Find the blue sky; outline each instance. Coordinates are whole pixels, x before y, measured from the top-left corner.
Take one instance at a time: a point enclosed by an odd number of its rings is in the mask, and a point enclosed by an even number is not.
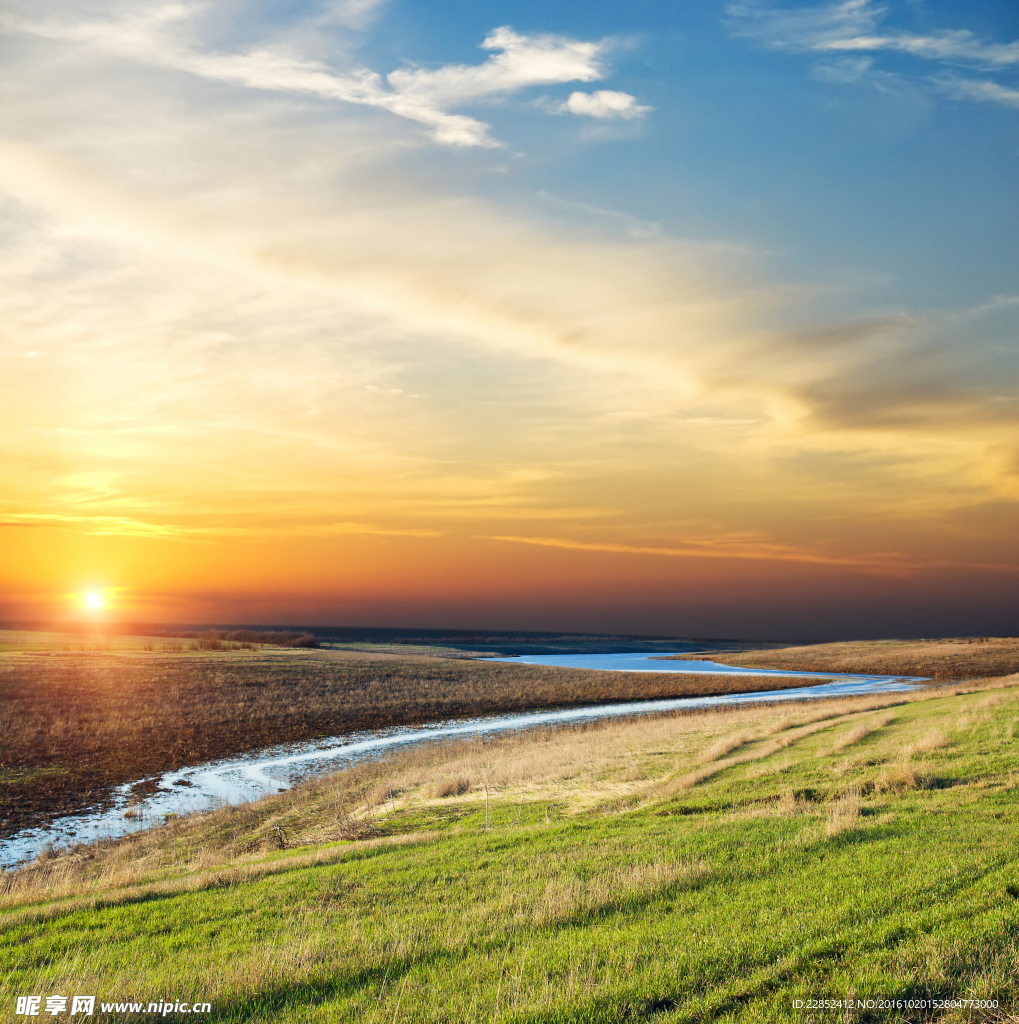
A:
[[[1017,192],[1014,186],[1019,100],[1019,12],[1009,3],[847,2],[795,4],[744,3],[426,4],[354,1],[336,4],[188,4],[148,4],[26,5],[10,19],[9,47],[31,46],[32,28],[59,38],[62,24],[66,40],[83,38],[82,27],[150,20],[148,46],[174,45],[194,57],[239,57],[265,48],[340,75],[366,68],[380,75],[481,64],[500,50],[481,46],[492,31],[507,25],[527,40],[556,34],[559,44],[599,44],[591,78],[495,87],[483,96],[440,101],[445,111],[489,124],[490,148],[442,145],[424,153],[407,130],[408,158],[388,164],[387,172],[419,176],[426,187],[524,205],[536,218],[566,213],[563,198],[576,203],[577,218],[608,230],[613,218],[582,209],[586,206],[647,222],[673,237],[744,244],[785,273],[813,281],[831,274],[871,278],[875,302],[966,303],[1009,289],[1014,278]],[[573,93],[590,94],[604,89],[628,95],[648,112],[632,119],[548,113]],[[109,48],[125,74],[130,42]],[[327,120],[337,101],[322,96],[320,116]],[[191,64],[192,73],[214,79],[217,71]]]
[[[604,84],[655,108],[638,124],[592,131],[590,125],[542,120],[528,106],[537,96],[565,97],[576,84],[524,90],[500,107],[464,107],[493,124],[495,135],[520,157],[508,179],[491,185],[482,173],[471,185],[485,193],[522,202],[542,191],[651,222],[675,236],[725,240],[751,247],[787,272],[809,280],[844,275],[874,279],[870,302],[881,304],[971,303],[1014,286],[1019,224],[1015,175],[1019,144],[1019,56],[993,52],[1019,38],[1019,12],[1013,4],[802,4],[795,7],[700,3],[582,4],[578,5],[443,5],[426,9],[404,4],[388,8],[366,50],[374,67],[479,61],[478,44],[495,24],[510,23],[522,33],[558,32],[577,39],[616,38]],[[824,14],[852,6],[859,13],[834,40],[852,38],[852,29],[873,28],[881,37],[929,40],[933,52],[903,53],[882,45],[852,51],[810,51],[824,35]],[[1006,91],[996,101],[966,95],[966,83],[992,84]],[[947,37],[956,45],[939,54],[936,44]]]
[[[676,594],[717,591],[718,616],[742,564],[801,608],[814,583],[790,582],[803,567],[845,581],[881,622],[882,579],[909,580],[949,618],[961,575],[993,605],[1019,568],[1013,525],[1019,494],[1019,252],[1019,11],[1014,4],[926,2],[467,4],[358,0],[297,4],[204,0],[11,0],[0,19],[0,316],[0,460],[6,608],[58,614],[78,593],[103,588],[138,615],[251,620],[243,595],[255,592],[269,621],[298,616],[449,623],[465,609],[492,624],[552,626],[528,605],[515,558],[525,550],[537,579],[563,581],[554,605],[571,625],[639,624],[651,600],[658,631],[720,630]],[[253,543],[291,567],[289,582],[247,577]],[[471,566],[441,601],[421,583],[435,564]],[[593,579],[620,596],[598,612],[584,604]],[[69,551],[60,570],[39,553],[59,541]],[[196,550],[220,551],[214,586]]]

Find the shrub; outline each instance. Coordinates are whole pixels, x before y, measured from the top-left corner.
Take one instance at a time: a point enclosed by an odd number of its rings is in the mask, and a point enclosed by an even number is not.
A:
[[[441,799],[453,796],[458,796],[468,792],[471,788],[471,782],[469,778],[465,776],[461,776],[457,778],[445,780],[435,785],[432,789],[431,795],[435,798]]]

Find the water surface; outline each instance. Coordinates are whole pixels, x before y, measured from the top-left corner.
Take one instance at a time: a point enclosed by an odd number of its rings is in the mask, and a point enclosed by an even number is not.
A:
[[[553,655],[491,660],[635,671],[718,672],[774,676],[817,677],[827,680],[815,686],[714,696],[660,699],[454,720],[420,726],[365,732],[295,744],[280,745],[249,754],[151,776],[118,787],[107,809],[60,817],[45,827],[25,830],[0,843],[0,868],[11,868],[34,858],[47,844],[60,847],[118,837],[163,823],[166,815],[183,814],[258,799],[268,794],[283,791],[312,776],[335,771],[397,747],[613,717],[653,714],[683,709],[748,702],[804,700],[915,689],[916,678],[880,676],[834,676],[830,674],[735,669],[708,662],[648,662],[648,654]],[[132,789],[144,783],[147,796],[139,797]],[[623,667],[630,658],[634,667]]]
[[[482,658],[478,660],[506,663],[631,672],[658,672],[712,674],[727,674],[745,676],[768,676],[794,678],[812,678],[842,680],[862,680],[882,682],[904,679],[919,681],[919,677],[913,677],[781,670],[752,667],[730,666],[707,660],[661,660],[668,657],[668,653],[634,652],[612,653],[531,654],[507,657]]]

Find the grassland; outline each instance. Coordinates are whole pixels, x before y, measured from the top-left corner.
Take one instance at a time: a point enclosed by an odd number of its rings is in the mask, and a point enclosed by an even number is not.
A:
[[[13,1007],[15,994],[92,993],[104,1000],[209,1000],[218,1021],[546,1021],[1013,1020],[1019,985],[1019,767],[1015,755],[1019,677],[905,696],[849,699],[781,708],[760,707],[614,723],[406,752],[250,805],[176,821],[161,829],[40,861],[6,877],[0,901],[0,1014]],[[998,1009],[797,1009],[794,1000],[850,998],[900,1001],[963,998],[998,1001]]]
[[[771,689],[775,683],[760,677],[595,672],[405,654],[271,649],[192,650],[189,641],[139,637],[112,638],[0,633],[0,837],[59,814],[102,803],[115,785],[169,770],[276,744],[389,726],[527,709]],[[783,680],[783,686],[810,685],[814,680]]]
[[[779,668],[783,670],[921,676],[939,680],[1002,676],[1019,672],[1019,638],[986,638],[972,637],[951,639],[858,641],[786,647],[782,649],[728,653],[713,659],[730,666]]]

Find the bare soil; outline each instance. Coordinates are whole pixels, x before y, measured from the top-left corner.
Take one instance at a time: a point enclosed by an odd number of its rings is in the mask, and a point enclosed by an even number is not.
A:
[[[607,672],[436,658],[315,651],[203,652],[163,653],[18,651],[0,656],[0,838],[58,815],[105,803],[115,785],[175,769],[283,743],[385,727],[486,714],[597,703],[774,690],[775,680],[761,677]],[[816,679],[783,679],[782,687],[813,685]]]

